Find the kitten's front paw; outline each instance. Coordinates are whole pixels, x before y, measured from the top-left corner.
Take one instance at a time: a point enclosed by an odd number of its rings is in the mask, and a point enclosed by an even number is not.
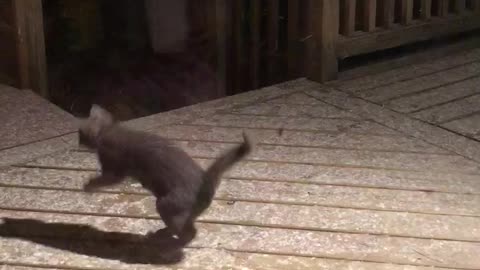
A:
[[[149,232],[144,236],[147,238],[154,239],[152,238],[159,239],[171,239],[172,237],[172,236],[169,231],[165,228],[155,231],[151,231]]]
[[[89,193],[94,191],[95,189],[95,187],[94,187],[88,183],[83,186],[83,190],[86,192],[90,192]]]
[[[83,190],[86,192],[91,192],[97,190],[100,185],[100,182],[101,184],[103,180],[101,175],[95,177],[90,179],[85,185],[84,183]]]
[[[90,180],[92,181],[90,181],[83,186],[83,190],[86,192],[92,192],[96,190],[97,188],[94,181]]]

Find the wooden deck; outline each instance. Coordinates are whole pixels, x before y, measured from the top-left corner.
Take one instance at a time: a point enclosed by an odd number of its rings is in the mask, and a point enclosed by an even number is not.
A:
[[[129,122],[132,127],[151,131],[174,139],[205,166],[225,148],[240,142],[242,129],[249,129],[261,144],[247,160],[228,172],[210,209],[198,221],[199,235],[186,251],[186,260],[175,266],[145,265],[159,257],[156,246],[133,241],[137,235],[159,228],[162,224],[155,211],[152,197],[132,182],[92,194],[82,193],[81,186],[98,168],[95,156],[76,147],[74,137],[61,137],[70,142],[70,148],[29,160],[22,159],[0,171],[0,215],[11,219],[0,226],[0,269],[290,269],[381,270],[418,269],[480,269],[480,86],[480,48],[431,62],[397,69],[379,74],[321,85],[302,79],[235,96]],[[28,144],[35,153],[42,146]]]

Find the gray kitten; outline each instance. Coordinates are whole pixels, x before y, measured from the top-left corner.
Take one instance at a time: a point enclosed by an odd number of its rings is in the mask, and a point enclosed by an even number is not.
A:
[[[90,111],[90,115],[81,125],[79,132],[79,144],[87,147],[96,150],[102,171],[101,175],[93,178],[84,186],[84,191],[91,191],[100,187],[119,183],[127,176],[133,177],[137,180],[156,197],[156,209],[167,227],[158,231],[153,235],[165,237],[183,246],[189,243],[197,235],[194,225],[195,219],[210,206],[222,174],[233,165],[251,152],[253,145],[249,137],[243,132],[244,142],[230,149],[219,158],[205,171],[185,152],[166,139],[149,133],[131,130],[121,126],[116,122],[110,113],[97,105],[93,105]]]

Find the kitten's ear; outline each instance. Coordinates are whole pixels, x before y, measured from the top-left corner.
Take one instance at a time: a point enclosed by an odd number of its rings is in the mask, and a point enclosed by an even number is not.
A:
[[[97,104],[93,104],[90,111],[90,115],[89,118],[103,123],[113,123],[114,121],[113,117],[109,112],[98,105]]]
[[[92,118],[98,118],[98,119],[102,118],[106,115],[109,115],[109,113],[104,109],[98,105],[97,104],[93,104],[91,108],[89,117]]]

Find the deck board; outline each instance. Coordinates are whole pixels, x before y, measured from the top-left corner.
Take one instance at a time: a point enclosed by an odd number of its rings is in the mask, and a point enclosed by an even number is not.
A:
[[[171,138],[203,167],[207,167],[224,150],[240,142],[242,130],[248,130],[259,143],[252,154],[225,174],[211,207],[198,220],[199,235],[185,250],[185,258],[175,266],[154,265],[165,253],[160,245],[144,242],[143,234],[164,226],[154,207],[155,198],[132,180],[89,194],[82,192],[82,185],[100,169],[95,154],[79,147],[74,134],[57,137],[48,135],[40,142],[29,142],[10,156],[24,155],[14,166],[0,169],[0,218],[11,218],[5,223],[0,222],[0,270],[75,269],[304,269],[424,270],[436,267],[443,269],[480,269],[480,153],[477,87],[480,50],[474,49],[431,61],[354,79],[321,84],[302,79],[128,122],[129,126]],[[50,151],[37,153],[41,146],[50,146]]]

